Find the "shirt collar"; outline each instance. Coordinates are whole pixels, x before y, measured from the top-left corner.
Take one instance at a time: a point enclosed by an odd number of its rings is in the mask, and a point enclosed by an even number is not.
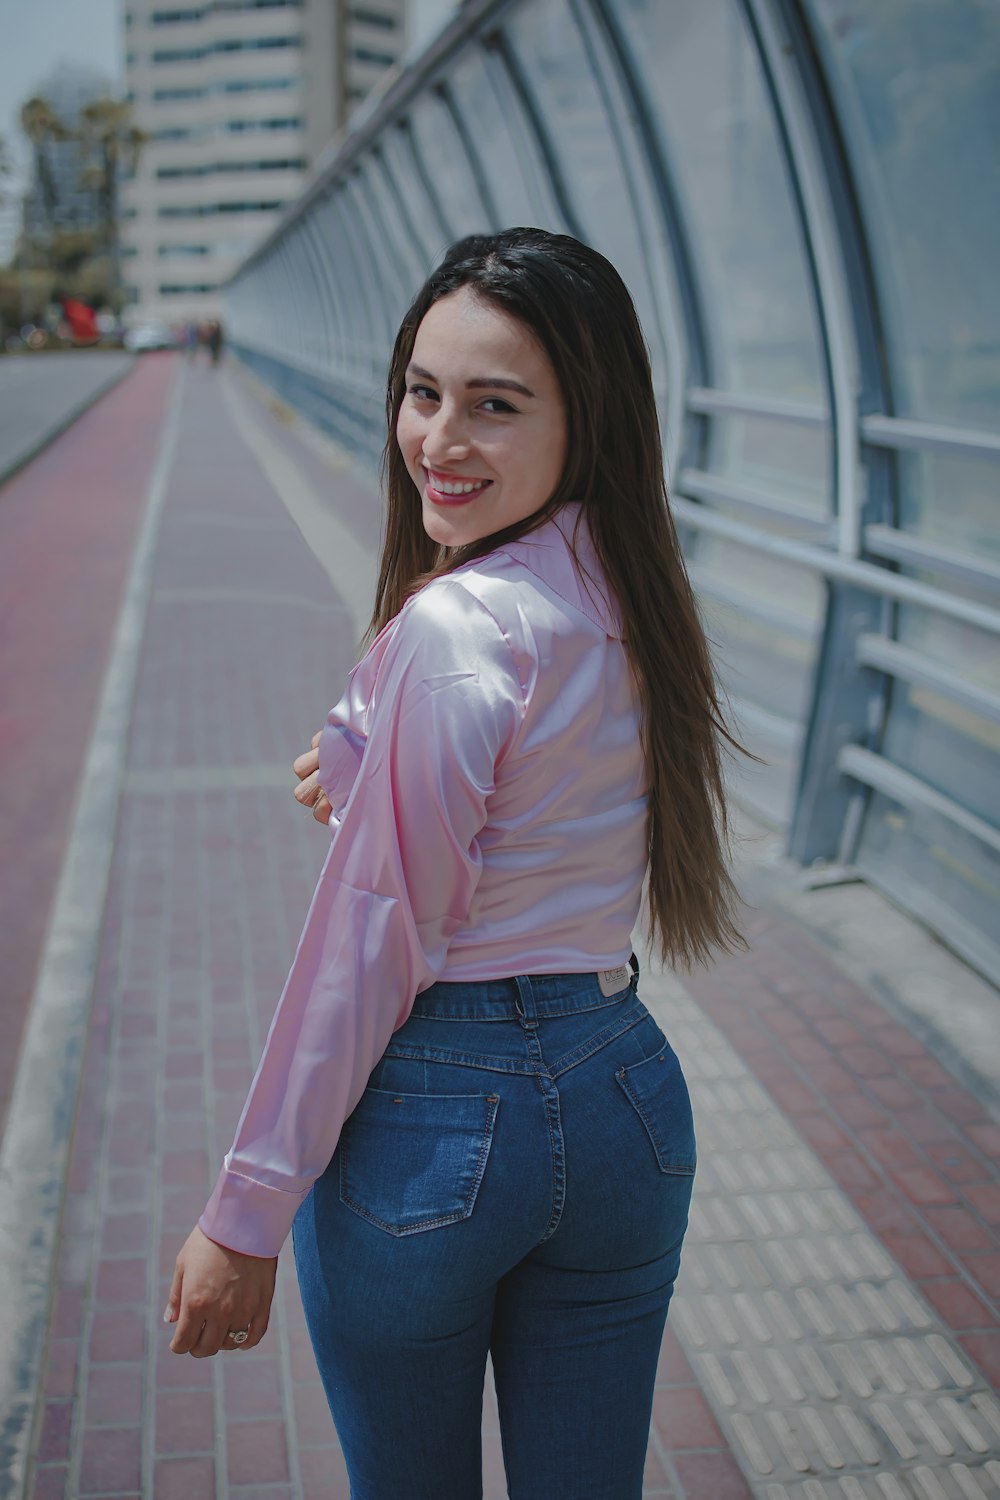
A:
[[[613,638],[622,639],[623,628],[619,610],[597,555],[586,519],[579,503],[564,504],[554,517],[526,535],[497,549],[520,563],[568,603],[580,611]]]

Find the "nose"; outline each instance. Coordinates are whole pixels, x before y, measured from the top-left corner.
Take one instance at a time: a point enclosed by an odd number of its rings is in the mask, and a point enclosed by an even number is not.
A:
[[[469,440],[461,412],[454,403],[443,400],[428,421],[422,445],[425,458],[431,463],[457,459],[467,454],[470,446]]]

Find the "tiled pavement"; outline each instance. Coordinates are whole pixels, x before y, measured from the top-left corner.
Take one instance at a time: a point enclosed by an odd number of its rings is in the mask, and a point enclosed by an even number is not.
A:
[[[224,397],[216,371],[184,370],[178,439],[169,464],[68,1178],[27,1495],[35,1497],[146,1496],[158,1500],[347,1500],[346,1483],[286,1264],[275,1322],[262,1349],[203,1362],[170,1356],[160,1314],[174,1253],[198,1212],[228,1141],[321,857],[323,835],[290,799],[288,762],[317,726],[350,662],[354,612],[330,583],[338,557],[315,561],[233,418],[239,408],[321,504],[344,504],[343,529],[370,538],[355,476],[303,450],[237,378]],[[1000,1125],[915,1038],[779,912],[752,917],[752,951],[692,980],[645,976],[643,994],[677,1044],[691,1080],[702,1143],[695,1212],[660,1370],[645,1494],[685,1500],[993,1500],[1000,1495],[1000,1409],[988,1387],[1000,1374]],[[484,1426],[487,1500],[504,1495],[494,1407],[488,1394]]]

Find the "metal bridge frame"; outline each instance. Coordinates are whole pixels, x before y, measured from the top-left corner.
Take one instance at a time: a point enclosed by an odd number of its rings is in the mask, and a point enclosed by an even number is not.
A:
[[[825,585],[826,606],[815,648],[810,711],[801,725],[739,701],[736,709],[752,745],[779,746],[799,764],[786,832],[789,852],[802,863],[856,861],[869,800],[876,791],[905,809],[931,814],[991,857],[1000,856],[1000,829],[882,753],[894,684],[916,684],[995,724],[1000,722],[1000,696],[895,638],[898,606],[916,606],[994,637],[1000,632],[1000,567],[909,534],[898,526],[901,453],[942,453],[997,462],[1000,438],[995,434],[895,417],[883,322],[859,194],[804,0],[733,0],[751,37],[773,114],[803,245],[821,336],[826,401],[794,401],[721,388],[714,380],[706,307],[668,153],[614,0],[562,0],[592,70],[634,218],[655,327],[647,327],[663,414],[672,499],[696,583],[711,597],[775,623],[781,606],[699,575],[699,539],[712,537],[806,570]],[[511,36],[509,22],[533,0],[470,0],[421,58],[394,76],[332,145],[310,185],[229,286],[231,340],[268,379],[348,446],[375,458],[383,442],[385,365],[396,318],[446,244],[468,230],[450,211],[413,129],[414,113],[433,110],[451,124],[450,152],[477,196],[474,211],[483,228],[501,227],[490,170],[451,84],[452,69],[476,52],[510,132],[512,157],[537,220],[586,238],[577,199],[564,171],[561,147]],[[712,471],[712,421],[729,416],[772,420],[827,434],[831,459],[829,516],[817,516],[815,503]],[[993,979],[1000,979],[1000,945],[980,929],[937,909],[914,872],[909,883],[869,862],[861,867]]]

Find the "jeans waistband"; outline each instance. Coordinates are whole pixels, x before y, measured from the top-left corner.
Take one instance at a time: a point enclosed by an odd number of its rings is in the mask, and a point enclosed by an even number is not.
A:
[[[428,1019],[453,1020],[507,1021],[565,1016],[618,1004],[635,991],[639,972],[637,960],[633,954],[630,963],[617,969],[598,972],[531,975],[467,982],[439,981],[417,996],[410,1015]]]

